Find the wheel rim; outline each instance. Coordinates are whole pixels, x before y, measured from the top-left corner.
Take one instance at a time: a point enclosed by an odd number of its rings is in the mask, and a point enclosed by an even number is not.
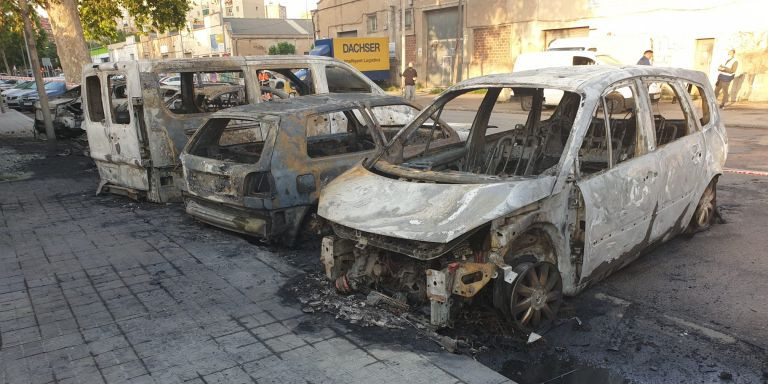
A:
[[[697,208],[697,224],[699,228],[706,227],[711,223],[713,216],[715,203],[714,202],[714,194],[709,187],[702,197]]]
[[[547,328],[555,319],[562,301],[562,280],[559,272],[553,264],[546,262],[538,262],[536,263],[524,263],[517,268],[519,275],[514,285],[510,299],[510,314],[516,326],[522,330],[534,331]]]

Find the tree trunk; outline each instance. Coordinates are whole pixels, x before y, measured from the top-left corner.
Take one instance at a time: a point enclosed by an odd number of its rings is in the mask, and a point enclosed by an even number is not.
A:
[[[61,65],[67,82],[76,83],[81,83],[82,68],[86,64],[91,63],[91,58],[84,36],[82,26],[77,7],[77,0],[55,0],[48,2],[47,12],[50,18],[51,25]]]
[[[9,74],[13,74],[12,73],[9,66],[5,52],[5,48],[1,46],[0,47],[0,55],[2,55],[2,58],[5,69],[5,73]]]

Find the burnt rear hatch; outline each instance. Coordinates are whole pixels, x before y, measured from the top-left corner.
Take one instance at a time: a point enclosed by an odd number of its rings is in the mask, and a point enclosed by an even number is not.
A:
[[[267,237],[273,225],[269,211],[273,209],[274,183],[270,170],[270,160],[279,122],[279,117],[267,115],[219,117],[210,120],[195,134],[181,158],[184,165],[184,175],[187,186],[185,201],[187,212],[195,218],[213,225],[239,232]]]

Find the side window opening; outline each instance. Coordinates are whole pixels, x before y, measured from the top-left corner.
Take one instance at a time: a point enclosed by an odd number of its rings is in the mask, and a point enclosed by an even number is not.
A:
[[[681,103],[683,100],[671,83],[663,81],[655,81],[651,82],[646,80],[644,84],[649,87],[653,83],[658,85],[660,92],[659,102],[652,103],[651,108],[653,117],[657,148],[676,140],[689,134],[693,131],[685,111]]]
[[[257,70],[257,76],[261,90],[261,97],[262,101],[269,101],[275,99],[283,99],[312,94],[316,93],[309,68],[270,68]]]
[[[637,136],[641,133],[637,116],[636,93],[633,86],[622,86],[612,90],[601,97],[600,102],[594,114],[587,132],[584,137],[579,153],[580,171],[582,175],[590,175],[604,170],[628,160],[640,154],[642,148],[637,146]]]
[[[353,110],[345,110],[343,111],[331,112],[310,116],[306,125],[307,155],[311,158],[318,158],[350,153],[360,152],[375,149],[374,141],[367,123],[362,117],[361,112]]]
[[[174,73],[161,75],[161,86],[179,87],[179,92],[165,101],[167,109],[175,114],[209,113],[228,108],[248,103],[244,73],[240,70],[234,71],[198,71]]]
[[[710,123],[710,106],[709,101],[703,88],[699,85],[692,83],[687,83],[686,89],[692,101],[691,105],[695,112],[696,116],[699,120],[702,127],[703,127]]]
[[[325,70],[329,93],[371,93],[371,88],[369,84],[357,74],[345,68],[337,66],[326,66]]]
[[[129,104],[130,101],[128,95],[127,85],[124,79],[124,75],[109,75],[107,78],[110,91],[110,109],[112,122],[116,124],[130,124],[131,120]]]
[[[86,88],[88,103],[88,109],[89,119],[93,122],[102,122],[105,118],[102,98],[101,85],[100,79],[95,75],[86,77]]]
[[[270,124],[261,121],[238,119],[219,118],[212,119],[201,128],[201,134],[190,150],[190,154],[214,159],[242,163],[257,163],[260,159],[266,142],[270,132]]]
[[[573,66],[588,65],[594,65],[595,61],[592,59],[588,57],[580,56],[574,56],[572,62]]]

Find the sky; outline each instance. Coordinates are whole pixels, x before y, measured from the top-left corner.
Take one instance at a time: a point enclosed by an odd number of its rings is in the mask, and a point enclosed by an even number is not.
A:
[[[265,0],[265,5],[271,1],[274,3],[279,3],[286,7],[287,18],[298,18],[307,10],[311,10],[316,9],[317,0]]]

